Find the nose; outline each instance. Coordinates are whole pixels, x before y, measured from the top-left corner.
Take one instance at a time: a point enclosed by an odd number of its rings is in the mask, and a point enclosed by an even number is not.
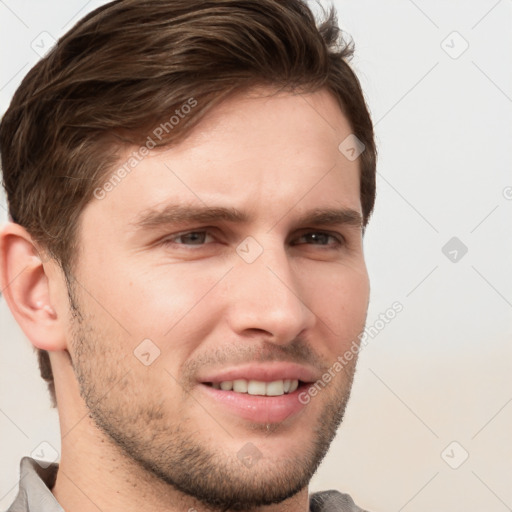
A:
[[[249,263],[240,259],[231,273],[230,280],[227,320],[232,330],[241,336],[262,336],[267,340],[277,344],[287,344],[302,333],[312,328],[316,322],[316,318],[301,290],[301,279],[306,279],[293,270],[289,257],[284,247],[271,249],[267,247],[255,261]]]

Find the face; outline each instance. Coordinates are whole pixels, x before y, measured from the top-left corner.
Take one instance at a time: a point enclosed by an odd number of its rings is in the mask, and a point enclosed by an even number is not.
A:
[[[100,430],[109,436],[129,458],[154,475],[211,506],[241,508],[285,500],[305,487],[327,450],[344,412],[354,372],[355,358],[339,369],[335,364],[364,328],[369,288],[362,247],[358,160],[350,161],[337,148],[352,130],[333,98],[325,91],[301,96],[288,93],[271,94],[255,91],[231,98],[211,112],[184,142],[171,148],[152,152],[101,199],[93,199],[81,214],[79,256],[71,295],[76,308],[69,350],[82,396]],[[322,381],[314,396],[304,394],[315,381]],[[119,167],[138,149],[132,148],[121,158]]]

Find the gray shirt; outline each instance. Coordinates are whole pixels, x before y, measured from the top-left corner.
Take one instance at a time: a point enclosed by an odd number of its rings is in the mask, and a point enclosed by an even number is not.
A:
[[[58,464],[39,463],[30,457],[24,457],[21,461],[19,491],[15,500],[6,512],[64,512],[63,508],[58,503],[51,491],[56,479],[58,468]],[[366,512],[356,506],[350,496],[332,490],[311,494],[310,499],[310,512]]]

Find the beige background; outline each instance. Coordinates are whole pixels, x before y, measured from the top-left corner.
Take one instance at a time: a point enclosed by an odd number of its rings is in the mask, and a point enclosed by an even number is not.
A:
[[[380,150],[377,211],[366,236],[366,254],[372,282],[372,300],[368,319],[370,325],[397,300],[405,309],[372,339],[362,354],[352,398],[343,427],[312,484],[313,490],[335,488],[349,492],[360,505],[376,512],[481,511],[500,512],[512,509],[512,270],[512,158],[510,149],[512,137],[512,1],[354,0],[336,2],[341,24],[355,39],[357,54],[354,64],[363,83],[374,118]],[[57,419],[38,374],[34,355],[0,298],[0,509],[6,509],[16,494],[19,457],[30,453],[44,440],[59,450]],[[21,78],[38,59],[32,41],[44,47],[50,36],[59,37],[74,21],[103,2],[80,0],[65,1],[0,1],[0,112],[4,111]],[[455,236],[468,248],[468,253],[453,263],[441,250]],[[0,205],[0,220],[6,220],[5,208]]]

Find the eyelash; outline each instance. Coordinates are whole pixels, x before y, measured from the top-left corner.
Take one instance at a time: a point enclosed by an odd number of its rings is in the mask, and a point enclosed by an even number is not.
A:
[[[187,235],[196,234],[205,234],[208,236],[213,237],[212,233],[205,229],[203,230],[194,230],[182,232],[173,235],[162,240],[162,244],[165,246],[169,246],[202,247],[209,244],[204,242],[196,244],[177,243],[176,240]],[[303,233],[299,236],[299,239],[307,236],[316,235],[325,235],[334,241],[335,248],[337,249],[343,247],[346,242],[343,236],[339,234],[335,234],[325,231],[317,230],[319,231],[310,231]],[[332,243],[323,244],[321,243],[317,244],[299,243],[292,242],[291,246],[302,245],[316,245],[322,247],[329,247]]]

